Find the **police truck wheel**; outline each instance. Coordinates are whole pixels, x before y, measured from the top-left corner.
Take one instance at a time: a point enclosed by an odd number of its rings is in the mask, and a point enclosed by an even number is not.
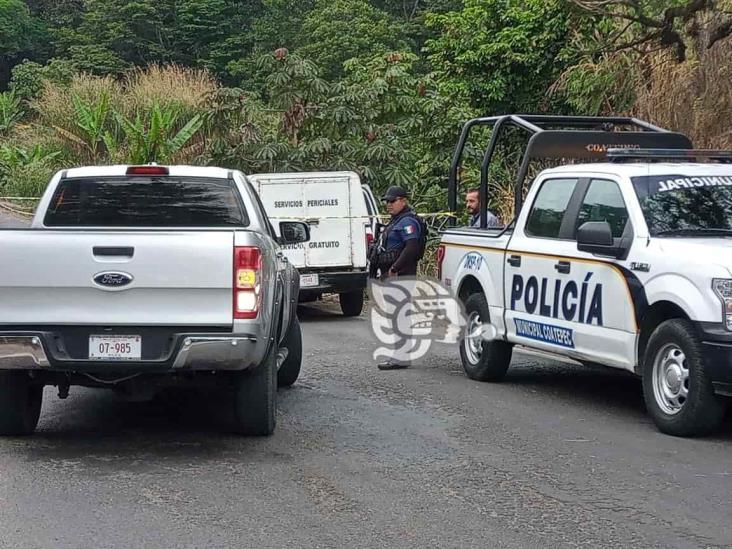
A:
[[[647,409],[659,430],[667,434],[677,436],[695,436],[710,433],[718,427],[724,417],[724,403],[716,397],[705,367],[700,343],[691,324],[686,320],[674,319],[662,323],[651,335],[644,358],[643,373],[643,385],[644,397]]]
[[[288,356],[280,367],[277,374],[277,382],[279,387],[284,387],[291,386],[298,379],[301,368],[302,358],[302,334],[298,318],[294,318],[291,327],[282,345],[288,349]]]
[[[358,291],[345,292],[339,294],[339,300],[341,309],[344,316],[358,316],[362,313],[364,301],[364,294],[363,290],[356,290]]]
[[[274,432],[276,424],[277,396],[277,366],[276,362],[277,352],[276,346],[273,346],[263,363],[253,370],[234,374],[233,399],[233,419],[232,430],[239,434],[249,436],[268,436]]]
[[[483,324],[488,322],[490,317],[488,304],[484,294],[480,293],[474,293],[465,301],[465,307],[468,318],[467,334],[474,337],[465,337],[460,344],[460,355],[465,372],[469,378],[480,381],[500,381],[505,375],[510,364],[512,353],[512,345],[502,341],[487,341],[480,336],[480,329]]]
[[[31,379],[25,371],[0,371],[0,435],[8,435],[12,436],[29,435],[35,431],[39,418],[42,404],[43,386],[38,384],[33,384]]]

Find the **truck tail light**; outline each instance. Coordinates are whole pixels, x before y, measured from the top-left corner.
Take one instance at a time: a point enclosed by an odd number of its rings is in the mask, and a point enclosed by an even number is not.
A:
[[[443,262],[445,257],[445,253],[446,249],[444,245],[439,245],[437,252],[437,278],[442,281],[442,272]]]
[[[374,240],[374,236],[370,229],[371,228],[367,228],[365,239],[366,243],[366,249],[368,253],[369,248],[373,242]]]
[[[167,167],[163,166],[151,165],[144,165],[142,166],[129,166],[126,171],[126,175],[169,175],[169,171]]]
[[[234,248],[234,319],[253,319],[257,317],[261,302],[261,273],[262,261],[261,250],[257,247],[248,246]]]

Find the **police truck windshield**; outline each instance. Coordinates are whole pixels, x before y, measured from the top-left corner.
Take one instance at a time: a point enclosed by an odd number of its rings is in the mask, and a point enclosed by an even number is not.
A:
[[[730,175],[718,176],[694,176],[674,174],[655,176],[633,177],[632,181],[651,235],[656,236],[719,236],[732,235],[732,171]]]

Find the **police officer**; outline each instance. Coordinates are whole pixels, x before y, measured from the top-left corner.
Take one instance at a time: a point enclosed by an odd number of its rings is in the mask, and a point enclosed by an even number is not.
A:
[[[398,276],[416,276],[418,263],[423,252],[422,225],[416,214],[409,206],[406,191],[401,187],[392,185],[382,197],[391,218],[380,238],[384,250],[379,261],[380,279]],[[378,364],[380,370],[402,369],[410,366],[408,362],[390,359]]]
[[[382,278],[394,276],[416,276],[418,263],[422,252],[422,226],[415,213],[408,204],[407,193],[401,186],[391,186],[382,198],[386,205],[387,212],[392,216],[384,231],[384,245],[387,257],[392,258],[391,265],[381,271]]]

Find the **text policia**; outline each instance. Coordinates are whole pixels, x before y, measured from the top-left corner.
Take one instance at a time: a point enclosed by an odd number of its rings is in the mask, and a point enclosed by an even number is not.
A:
[[[603,312],[602,291],[603,285],[599,283],[592,285],[591,280],[594,274],[590,272],[585,277],[584,281],[579,285],[573,280],[566,281],[558,279],[552,281],[545,277],[540,279],[534,276],[530,277],[525,281],[523,276],[517,274],[513,277],[511,287],[511,310],[518,310],[516,305],[523,305],[523,311],[529,314],[536,314],[549,318],[559,318],[569,321],[603,326]]]

